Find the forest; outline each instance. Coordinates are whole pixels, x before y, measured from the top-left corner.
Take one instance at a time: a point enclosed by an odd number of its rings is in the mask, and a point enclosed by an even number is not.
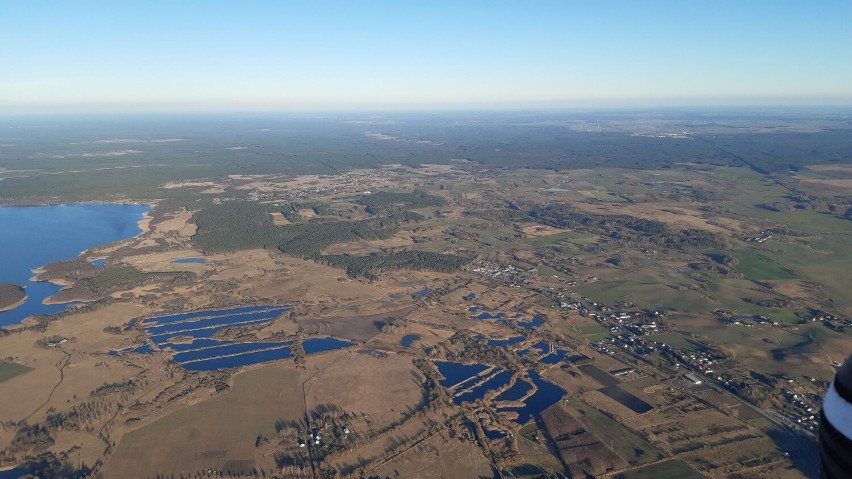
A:
[[[559,205],[549,205],[531,209],[529,214],[535,221],[548,226],[603,235],[624,242],[635,244],[647,243],[658,246],[676,249],[699,248],[707,248],[726,249],[726,243],[716,235],[700,229],[685,229],[674,232],[669,226],[662,222],[623,215],[605,215],[573,211]]]
[[[207,252],[240,250],[261,248],[268,249],[276,248],[282,237],[280,228],[274,225],[266,206],[251,202],[241,201],[233,201],[207,207],[195,214],[192,219],[198,229],[193,239]]]
[[[308,259],[320,254],[322,250],[333,244],[352,241],[385,239],[393,235],[403,223],[419,221],[424,216],[408,211],[392,211],[383,216],[361,220],[347,221],[316,221],[280,226],[274,225],[269,214],[271,210],[266,206],[255,203],[239,201],[233,201],[207,207],[194,215],[193,220],[198,228],[193,240],[206,252],[229,251],[260,248],[265,249],[276,249],[287,254]]]
[[[377,272],[404,269],[423,271],[423,270],[449,273],[457,270],[472,260],[472,257],[421,251],[401,251],[390,253],[375,253],[364,256],[355,256],[346,254],[340,255],[326,255],[316,257],[316,261],[337,268],[345,269],[348,276],[355,278],[362,277],[372,280],[378,279]]]
[[[403,208],[420,208],[446,205],[446,201],[442,198],[419,191],[415,191],[410,193],[388,192],[380,192],[359,196],[356,202],[365,206],[366,213],[373,214],[379,214],[391,212]]]
[[[0,283],[0,310],[6,307],[8,307],[22,300],[26,297],[25,289],[20,285],[5,283]]]

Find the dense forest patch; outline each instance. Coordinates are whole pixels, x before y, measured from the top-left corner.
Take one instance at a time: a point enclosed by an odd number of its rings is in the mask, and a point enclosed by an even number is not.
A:
[[[26,296],[25,288],[16,284],[0,283],[0,310],[11,306],[23,300]]]
[[[251,202],[241,201],[233,201],[207,207],[195,214],[192,219],[198,228],[194,240],[206,251],[229,251],[262,248],[270,249],[276,247],[282,238],[280,228],[274,225],[269,214],[269,210],[266,206]]]
[[[389,192],[381,192],[359,196],[356,202],[364,206],[368,214],[377,214],[391,212],[403,208],[410,208],[414,209],[428,207],[442,206],[446,205],[446,201],[442,198],[419,191],[409,193]]]
[[[333,267],[345,269],[348,276],[353,278],[362,277],[373,280],[378,278],[377,272],[404,269],[423,271],[423,270],[449,273],[457,270],[472,260],[472,257],[421,251],[402,251],[390,253],[375,253],[364,256],[354,256],[346,254],[340,255],[329,255],[317,257],[317,261]]]

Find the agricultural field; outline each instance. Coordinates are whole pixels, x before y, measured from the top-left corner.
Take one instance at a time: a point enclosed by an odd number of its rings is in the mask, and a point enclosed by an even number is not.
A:
[[[21,161],[0,155],[3,205],[80,201],[143,202],[150,205],[136,235],[39,268],[37,276],[57,289],[44,304],[70,306],[5,327],[0,335],[0,466],[18,465],[44,454],[103,477],[490,477],[589,476],[632,479],[651,477],[810,477],[813,473],[815,418],[820,396],[852,345],[852,257],[847,165],[786,156],[784,168],[747,153],[768,143],[764,136],[715,125],[731,135],[744,135],[719,147],[711,134],[697,141],[644,136],[635,119],[594,136],[565,126],[535,126],[535,145],[502,122],[489,123],[469,119],[481,133],[462,142],[449,126],[421,117],[371,125],[348,122],[342,135],[324,118],[311,127],[289,119],[253,118],[240,125],[241,141],[256,147],[232,150],[217,135],[232,136],[227,120],[207,133],[172,142],[150,142],[97,168],[87,158],[101,143],[49,142],[44,138],[20,147],[37,173],[23,175]],[[808,140],[780,135],[795,152],[809,151],[813,138],[838,140],[827,130]],[[66,155],[67,165],[60,169],[41,155]],[[429,138],[429,144],[388,139]],[[260,132],[280,126],[279,137]]]
[[[15,377],[16,376],[23,374],[30,370],[28,367],[18,364],[12,362],[0,361],[0,382],[6,381]]]

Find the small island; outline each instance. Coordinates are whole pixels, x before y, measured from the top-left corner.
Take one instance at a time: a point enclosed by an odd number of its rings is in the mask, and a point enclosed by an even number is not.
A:
[[[27,296],[24,287],[16,284],[4,283],[0,283],[0,311],[5,311],[13,309],[23,304],[26,300]]]

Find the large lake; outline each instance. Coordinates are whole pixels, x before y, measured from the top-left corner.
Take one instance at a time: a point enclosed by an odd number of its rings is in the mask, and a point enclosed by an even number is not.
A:
[[[17,323],[30,316],[60,312],[66,309],[68,305],[46,305],[42,303],[45,298],[59,291],[60,287],[51,283],[29,281],[34,274],[32,270],[56,261],[74,258],[87,249],[135,236],[141,232],[138,223],[150,208],[146,205],[114,204],[81,204],[25,207],[0,207],[0,283],[13,283],[25,286],[28,297],[26,303],[10,311],[0,312],[0,327]]]

